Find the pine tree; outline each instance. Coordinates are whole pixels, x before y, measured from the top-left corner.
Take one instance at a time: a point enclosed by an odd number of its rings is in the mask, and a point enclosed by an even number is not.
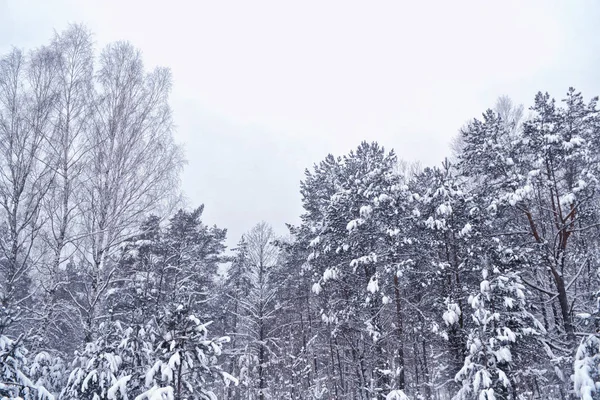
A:
[[[600,399],[600,339],[594,334],[582,339],[575,356],[573,381],[575,394],[582,400],[596,400]]]
[[[98,338],[93,342],[88,342],[83,351],[76,352],[68,377],[68,381],[63,390],[61,398],[77,400],[82,399],[124,399],[138,395],[144,388],[140,379],[145,369],[152,360],[154,336],[150,330],[142,327],[125,327],[119,322],[107,322],[100,325]]]
[[[391,264],[398,261],[393,249],[394,236],[398,231],[397,225],[399,209],[394,207],[402,196],[403,185],[396,171],[396,158],[393,152],[388,153],[376,143],[370,144],[363,142],[356,151],[336,161],[330,156],[315,170],[314,175],[309,173],[303,187],[304,204],[307,213],[304,218],[312,235],[309,246],[313,249],[307,261],[313,266],[317,279],[312,289],[317,295],[328,290],[329,301],[327,298],[320,318],[331,327],[333,336],[338,335],[338,331],[355,330],[362,333],[369,341],[360,340],[360,346],[374,355],[374,363],[360,374],[362,388],[375,396],[383,396],[382,392],[390,388],[390,361],[386,353],[385,340],[388,336],[380,311],[389,303],[389,296],[379,290],[395,275]],[[399,374],[398,385],[403,386],[403,358],[399,352],[396,357]],[[329,198],[323,198],[322,181],[331,187]],[[397,320],[397,331],[401,332],[401,323]],[[338,296],[346,300],[342,302],[337,301]]]
[[[527,309],[526,303],[525,288],[514,268],[519,261],[510,249],[497,249],[489,248],[488,253],[493,254],[496,250],[497,258],[483,259],[482,276],[479,292],[470,296],[468,301],[472,309],[471,315],[474,325],[470,330],[467,342],[468,353],[465,358],[464,365],[455,378],[462,382],[462,387],[454,398],[459,400],[476,399],[499,400],[517,399],[517,382],[523,366],[531,355],[526,352],[524,345],[531,337],[545,333],[544,328]],[[543,348],[538,345],[538,351]]]
[[[23,345],[23,335],[19,336],[16,340],[1,334],[0,339],[0,395],[4,399],[22,399],[27,400],[42,399],[53,400],[53,396],[44,386],[37,384],[30,379],[29,374],[29,369],[27,357],[28,353],[27,349]]]
[[[165,311],[159,324],[154,356],[156,360],[147,370],[145,377],[145,385],[152,388],[141,396],[151,398],[152,394],[166,392],[176,400],[184,399],[215,400],[216,396],[209,388],[208,384],[215,379],[223,379],[237,383],[236,379],[230,375],[222,372],[216,365],[216,357],[221,355],[221,345],[230,341],[228,337],[222,337],[214,340],[209,338],[207,327],[210,323],[202,324],[191,311],[189,305],[181,304]]]

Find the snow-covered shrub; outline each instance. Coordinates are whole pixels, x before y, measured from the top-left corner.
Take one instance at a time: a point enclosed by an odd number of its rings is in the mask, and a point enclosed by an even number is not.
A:
[[[184,306],[178,306],[166,311],[144,326],[124,327],[119,321],[102,324],[98,339],[86,345],[84,350],[76,354],[66,386],[62,394],[63,398],[75,400],[91,399],[95,400],[148,399],[165,399],[180,398],[210,400],[216,398],[208,387],[214,378],[237,382],[235,378],[222,371],[216,366],[217,358],[220,354],[222,343],[227,342],[228,338],[212,340],[208,338],[207,324],[203,324]]]
[[[42,400],[44,399],[53,400],[54,396],[48,392],[45,388],[34,383],[28,376],[29,371],[27,363],[27,350],[22,344],[22,336],[15,340],[4,335],[0,335],[0,398],[5,399]]]
[[[525,308],[525,288],[520,282],[519,276],[499,266],[493,266],[491,273],[484,267],[479,293],[470,296],[469,300],[472,310],[471,316],[474,325],[470,330],[467,342],[467,354],[462,368],[455,377],[463,385],[454,398],[458,400],[466,400],[474,398],[485,400],[508,400],[514,391],[515,379],[512,372],[517,362],[517,347],[527,337],[544,332],[544,328]]]
[[[222,344],[229,341],[228,337],[213,340],[209,339],[207,328],[210,323],[203,324],[186,306],[180,305],[164,313],[163,321],[160,325],[154,356],[154,362],[147,370],[145,376],[145,386],[150,389],[143,394],[139,399],[146,398],[151,399],[159,393],[168,397],[208,400],[213,400],[217,397],[208,387],[209,382],[217,377],[236,382],[235,378],[221,371],[216,365],[217,358],[221,353]]]
[[[574,365],[573,383],[575,392],[578,397],[583,400],[596,400],[600,399],[600,340],[596,335],[591,335],[583,339],[576,353]]]
[[[37,387],[43,387],[56,398],[60,393],[66,382],[67,377],[66,366],[63,359],[55,354],[52,354],[46,351],[41,351],[32,358],[29,367],[29,375],[31,379]]]
[[[153,354],[153,334],[142,327],[126,328],[117,322],[101,324],[99,338],[93,342],[87,343],[83,351],[76,352],[76,356],[72,363],[72,369],[69,375],[67,384],[63,391],[62,397],[66,399],[80,400],[87,399],[125,399],[133,397],[144,390],[140,379]]]

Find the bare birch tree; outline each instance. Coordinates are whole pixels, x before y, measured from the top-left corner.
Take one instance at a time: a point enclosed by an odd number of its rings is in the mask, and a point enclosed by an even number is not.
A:
[[[48,164],[49,158],[44,146],[45,139],[52,126],[53,103],[56,98],[55,55],[49,48],[41,48],[26,56],[22,51],[15,49],[0,60],[0,209],[2,213],[3,237],[0,243],[0,251],[3,259],[1,264],[3,285],[0,302],[6,311],[1,325],[3,330],[12,324],[17,315],[13,313],[16,308],[22,306],[30,294],[29,282],[30,278],[29,272],[36,260],[34,247],[42,224],[40,216],[42,201],[52,181],[52,171]]]
[[[177,189],[177,178],[182,162],[180,150],[173,142],[171,110],[168,101],[171,85],[171,72],[165,68],[157,68],[149,73],[145,72],[140,52],[129,43],[119,42],[107,46],[101,54],[99,69],[96,75],[97,90],[92,128],[89,132],[90,149],[85,159],[83,200],[81,206],[84,239],[78,247],[84,259],[83,273],[85,289],[83,299],[77,299],[77,306],[83,311],[86,341],[91,339],[98,319],[103,317],[98,313],[101,296],[109,287],[114,276],[115,268],[109,259],[115,249],[130,236],[146,215],[157,210]]]
[[[63,286],[66,280],[65,273],[65,263],[73,256],[76,239],[80,236],[76,224],[79,216],[81,197],[80,192],[84,157],[89,149],[89,140],[86,136],[93,113],[93,48],[91,34],[86,28],[80,25],[73,25],[63,32],[55,35],[51,45],[56,57],[56,78],[58,90],[54,103],[55,113],[54,128],[46,143],[52,162],[54,177],[53,183],[44,199],[44,213],[47,223],[43,236],[45,245],[48,252],[45,262],[40,264],[40,285],[43,289],[44,307],[38,310],[41,320],[38,325],[42,339],[47,342],[50,335],[55,334],[55,343],[60,343],[59,337],[63,334],[64,325],[73,318],[73,312],[67,312],[69,303],[65,301]]]

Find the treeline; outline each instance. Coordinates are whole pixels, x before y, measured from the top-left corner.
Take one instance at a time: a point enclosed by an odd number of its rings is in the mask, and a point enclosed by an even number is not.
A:
[[[230,388],[225,399],[357,399],[541,399],[598,398],[600,343],[598,335],[600,196],[598,192],[600,124],[595,98],[588,102],[572,88],[558,104],[547,94],[539,93],[528,112],[502,97],[496,107],[464,126],[454,144],[455,155],[439,167],[422,169],[398,161],[394,153],[374,143],[364,143],[344,157],[329,156],[306,172],[301,188],[304,211],[299,226],[289,226],[290,238],[275,240],[279,257],[268,262],[257,256],[261,247],[243,240],[225,282],[226,308],[225,332],[235,338],[226,356],[231,362],[230,372],[241,379],[240,386]]]
[[[363,143],[344,157],[329,156],[306,172],[300,187],[304,211],[299,226],[289,226],[289,235],[279,237],[262,221],[242,237],[232,255],[225,255],[225,230],[202,223],[203,207],[190,210],[180,207],[177,182],[184,158],[172,137],[173,124],[168,100],[171,83],[168,69],[145,70],[139,50],[124,42],[110,44],[96,57],[91,35],[83,26],[72,26],[44,46],[29,52],[15,49],[0,59],[0,284],[0,395],[4,398],[44,399],[347,399],[508,400],[537,399],[600,399],[599,280],[600,196],[597,192],[600,163],[600,119],[594,98],[588,103],[572,88],[560,103],[540,92],[527,112],[503,97],[496,106],[462,128],[451,159],[432,169],[407,164],[376,143]]]
[[[200,294],[220,261],[225,231],[200,224],[201,210],[176,212],[167,222],[163,216],[146,219],[149,215],[168,215],[178,203],[178,180],[183,161],[179,147],[174,144],[172,134],[173,122],[168,100],[171,87],[171,72],[164,68],[145,70],[140,51],[125,42],[111,43],[96,55],[91,34],[84,26],[71,26],[44,46],[27,52],[15,48],[0,59],[0,352],[0,398],[42,399],[59,397],[67,399],[132,398],[141,393],[150,398],[195,396],[209,399],[210,393],[197,380],[206,376],[224,340],[208,338],[206,325],[195,316],[204,297]],[[160,248],[166,263],[155,267],[156,258],[134,259],[148,254],[146,242]],[[196,272],[201,264],[203,274]]]

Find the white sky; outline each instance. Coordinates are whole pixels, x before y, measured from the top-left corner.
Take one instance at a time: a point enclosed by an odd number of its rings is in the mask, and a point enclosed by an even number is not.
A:
[[[376,140],[387,148],[394,148],[401,158],[434,166],[448,154],[448,142],[466,120],[477,117],[503,93],[529,106],[537,90],[548,91],[559,99],[571,85],[582,91],[587,98],[600,93],[600,2],[592,0],[488,1],[285,1],[212,1],[54,0],[50,1],[0,0],[0,51],[5,52],[11,45],[27,48],[46,43],[55,29],[63,30],[69,22],[83,22],[94,32],[99,47],[113,40],[127,39],[142,49],[148,66],[170,66],[174,75],[173,105],[177,127],[176,140],[184,144],[188,163],[183,176],[183,188],[192,207],[205,203],[205,220],[229,229],[229,245],[235,244],[241,234],[261,219],[271,223],[279,233],[285,233],[284,222],[296,222],[301,211],[299,189],[304,170],[330,153],[341,156],[364,140]]]

